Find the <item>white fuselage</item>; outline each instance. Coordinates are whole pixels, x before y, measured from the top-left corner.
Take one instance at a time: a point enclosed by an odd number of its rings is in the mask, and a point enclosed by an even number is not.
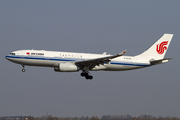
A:
[[[123,56],[126,54],[127,50],[115,55],[106,55],[105,53],[101,54],[78,53],[72,52],[60,52],[56,51],[34,50],[21,50],[15,51],[6,56],[6,58],[10,61],[15,63],[20,64],[23,66],[22,72],[25,72],[24,66],[28,65],[29,66],[53,67],[55,72],[75,72],[81,70],[82,70],[81,76],[86,78],[87,79],[93,79],[93,76],[89,74],[89,71],[96,71],[100,70],[109,71],[120,71],[136,69],[150,66],[168,62],[171,58],[164,58],[165,55],[169,45],[173,36],[173,34],[164,34],[161,38],[154,43],[151,47],[142,53],[138,55],[134,56]]]
[[[36,66],[49,67],[58,68],[60,63],[71,62],[73,62],[72,63],[77,61],[86,60],[104,57],[110,56],[111,55],[99,54],[80,53],[70,52],[62,52],[54,51],[36,50],[18,50],[20,51],[15,51],[6,56],[6,59],[15,63],[22,64],[20,65]],[[113,59],[109,62],[104,64],[98,65],[91,69],[89,70],[95,71],[99,70],[112,71],[120,71],[127,70],[136,69],[144,67],[147,67],[151,65],[149,62],[150,61],[140,61],[139,62],[138,57],[126,56],[122,56]]]

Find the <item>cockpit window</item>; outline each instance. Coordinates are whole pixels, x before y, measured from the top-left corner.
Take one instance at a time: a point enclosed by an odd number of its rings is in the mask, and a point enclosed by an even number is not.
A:
[[[10,53],[10,55],[15,55],[15,53]]]

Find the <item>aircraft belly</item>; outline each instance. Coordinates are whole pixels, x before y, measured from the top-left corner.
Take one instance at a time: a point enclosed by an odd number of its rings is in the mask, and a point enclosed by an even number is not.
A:
[[[102,70],[106,70],[107,69],[105,65],[98,65],[100,66],[96,66],[91,70],[95,71]]]
[[[107,64],[106,67],[107,69],[105,70],[110,71],[120,71],[129,70],[141,68],[140,66],[124,65],[117,65]]]

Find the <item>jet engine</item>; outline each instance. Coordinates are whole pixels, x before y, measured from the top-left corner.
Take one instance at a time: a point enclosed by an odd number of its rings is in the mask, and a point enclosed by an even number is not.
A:
[[[74,72],[79,71],[79,67],[76,65],[72,63],[59,63],[59,67],[58,68],[54,68],[54,71],[61,72]]]

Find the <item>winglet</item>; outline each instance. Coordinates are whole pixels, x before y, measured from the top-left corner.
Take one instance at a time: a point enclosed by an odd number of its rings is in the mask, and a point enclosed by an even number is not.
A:
[[[102,54],[102,55],[106,55],[108,53],[105,52],[103,53]]]
[[[125,50],[117,55],[121,56],[123,55],[126,54],[127,50]]]
[[[128,50],[124,50],[124,51],[116,55],[114,55],[107,58],[112,59],[113,59],[117,57],[123,56],[127,51]]]

